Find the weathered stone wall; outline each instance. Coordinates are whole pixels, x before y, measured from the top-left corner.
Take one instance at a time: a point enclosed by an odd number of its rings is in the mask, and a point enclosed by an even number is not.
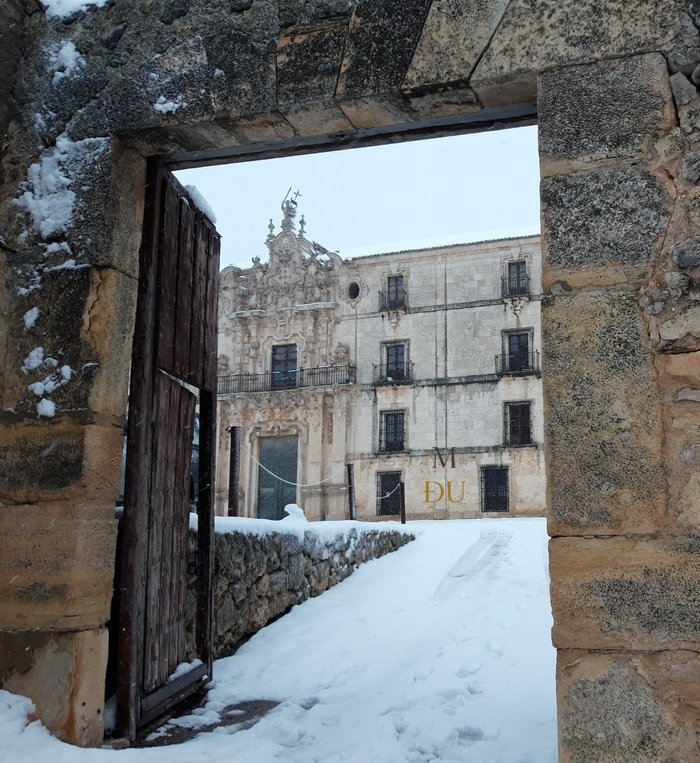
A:
[[[121,439],[134,311],[146,155],[203,150],[209,153],[176,156],[178,166],[254,150],[280,154],[295,147],[343,145],[453,129],[443,116],[471,129],[534,118],[536,91],[542,138],[545,291],[543,329],[552,547],[555,638],[560,651],[559,684],[561,760],[689,760],[696,754],[699,629],[693,541],[698,534],[698,224],[698,20],[697,3],[686,0],[527,0],[310,0],[142,0],[109,2],[66,19],[48,19],[38,3],[11,0],[0,22],[0,39],[12,41],[0,68],[11,106],[0,118],[4,133],[0,153],[0,652],[25,641],[28,653],[8,667],[0,681],[35,698],[52,730],[81,745],[100,742],[104,648],[86,648],[89,641],[102,643],[110,603]],[[592,603],[590,621],[573,644],[577,615]],[[635,590],[651,603],[645,619],[633,613]],[[627,600],[628,625],[614,619],[613,608]],[[56,682],[62,683],[69,703],[49,698]],[[646,643],[642,657],[630,644]]]
[[[304,529],[304,525],[291,526],[264,520],[230,520],[218,518],[215,538],[214,575],[214,620],[215,624],[214,657],[231,655],[243,641],[297,604],[320,594],[352,574],[360,564],[393,552],[415,538],[409,532],[374,526],[369,530],[350,522],[313,524]],[[195,600],[192,594],[188,599],[188,639],[192,638],[195,609]],[[227,524],[237,529],[221,531]],[[261,526],[265,526],[264,534],[256,534]],[[246,523],[257,529],[246,530]],[[274,524],[276,528],[270,532],[269,527]]]
[[[540,79],[539,103],[545,260],[543,316],[543,338],[550,503],[549,518],[554,642],[558,649],[560,761],[619,761],[696,760],[700,715],[695,699],[700,671],[700,633],[696,591],[700,584],[698,445],[700,438],[700,277],[697,155],[699,100],[690,66],[669,76],[668,60],[654,53],[547,72]]]

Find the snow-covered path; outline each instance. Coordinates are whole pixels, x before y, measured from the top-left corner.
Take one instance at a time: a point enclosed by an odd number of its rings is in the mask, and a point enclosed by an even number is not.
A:
[[[240,732],[225,726],[177,746],[134,750],[78,750],[51,739],[39,723],[22,730],[22,707],[7,708],[7,693],[0,693],[0,759],[15,762],[50,760],[54,763],[151,763],[214,763],[218,761],[320,763],[406,763],[410,762],[547,763],[556,760],[554,652],[551,648],[545,525],[541,519],[478,520],[410,523],[418,539],[395,553],[361,567],[352,577],[316,599],[309,600],[257,634],[232,657],[218,661],[206,709],[190,721],[211,722],[217,710],[246,699],[275,699],[281,703],[251,728]]]

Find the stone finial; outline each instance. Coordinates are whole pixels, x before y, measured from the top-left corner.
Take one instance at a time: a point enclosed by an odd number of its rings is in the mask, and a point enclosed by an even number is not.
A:
[[[300,219],[300,224],[298,236],[303,238],[305,231],[305,227],[306,223],[303,213]]]

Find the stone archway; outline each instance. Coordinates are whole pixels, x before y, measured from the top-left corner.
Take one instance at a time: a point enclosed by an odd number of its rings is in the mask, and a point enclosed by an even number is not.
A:
[[[353,2],[101,2],[65,19],[48,18],[37,0],[12,0],[0,25],[3,81],[1,227],[3,369],[0,452],[0,643],[5,654],[0,679],[6,688],[31,694],[41,716],[61,737],[83,744],[98,742],[115,533],[112,509],[116,495],[134,306],[146,156],[164,155],[176,166],[386,141],[534,120],[540,123],[546,299],[543,314],[552,586],[558,666],[560,760],[690,760],[696,755],[698,671],[698,563],[700,323],[696,283],[700,273],[699,123],[698,74],[700,51],[694,5],[679,0],[620,2],[430,0]],[[53,695],[43,676],[59,670],[70,701]]]

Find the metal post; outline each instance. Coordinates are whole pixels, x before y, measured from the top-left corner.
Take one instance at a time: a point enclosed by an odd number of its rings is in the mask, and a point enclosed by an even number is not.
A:
[[[351,521],[356,519],[355,491],[354,478],[354,464],[347,464],[348,497],[349,501],[349,513]]]
[[[401,524],[406,524],[405,494],[404,489],[404,485],[403,481],[400,481],[399,486],[400,510]]]

